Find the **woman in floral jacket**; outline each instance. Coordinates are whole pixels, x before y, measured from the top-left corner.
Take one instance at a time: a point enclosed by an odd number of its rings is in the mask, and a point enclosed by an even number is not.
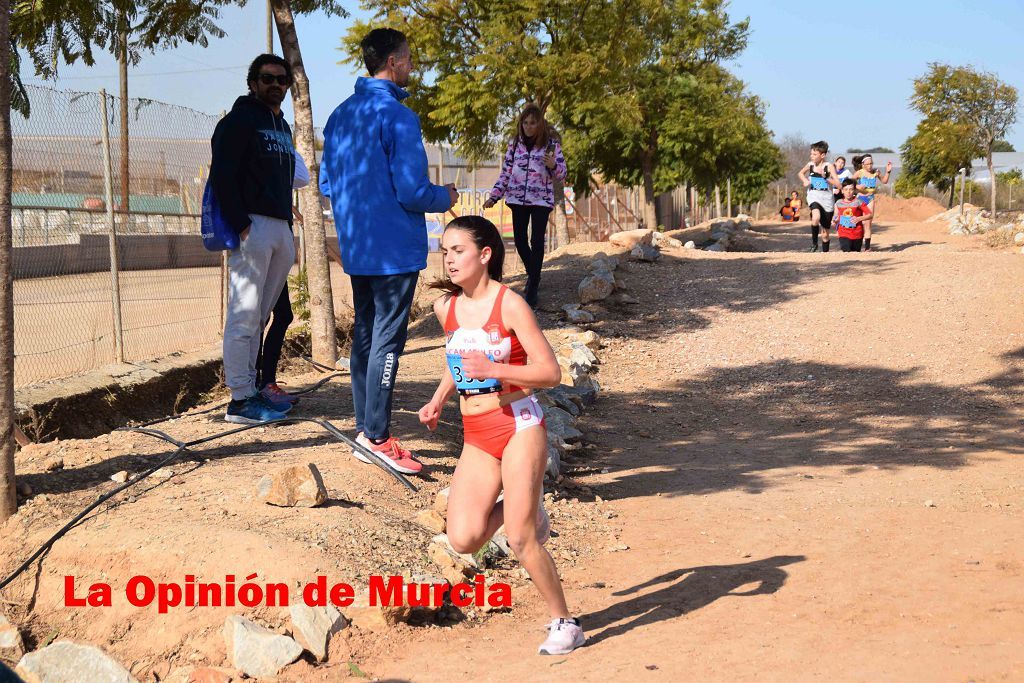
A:
[[[517,134],[509,144],[500,175],[483,207],[488,209],[503,197],[512,211],[515,246],[527,272],[527,281],[524,297],[529,305],[537,307],[538,291],[544,255],[545,238],[548,219],[554,204],[553,179],[564,180],[567,172],[561,148],[537,104],[529,103],[519,116]],[[532,222],[532,234],[528,230]]]

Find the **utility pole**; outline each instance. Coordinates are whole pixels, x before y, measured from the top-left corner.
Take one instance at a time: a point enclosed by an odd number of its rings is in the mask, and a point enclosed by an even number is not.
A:
[[[266,5],[266,37],[267,53],[272,54],[274,43],[273,39],[275,23],[271,1],[272,0],[267,0]]]

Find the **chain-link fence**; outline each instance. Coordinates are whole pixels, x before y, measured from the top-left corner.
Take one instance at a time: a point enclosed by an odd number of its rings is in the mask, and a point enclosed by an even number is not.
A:
[[[140,361],[208,346],[221,338],[226,269],[221,254],[205,251],[200,238],[201,197],[210,163],[210,138],[219,117],[150,100],[130,99],[127,104],[127,135],[122,134],[121,101],[114,96],[30,86],[31,118],[13,118],[14,180],[12,210],[15,311],[15,382],[18,387],[81,373],[110,363]],[[595,182],[590,196],[576,198],[571,188],[563,188],[564,203],[553,212],[548,230],[548,250],[573,241],[605,240],[610,233],[640,226],[641,202],[639,191]],[[456,184],[462,196],[454,214],[483,213],[501,229],[509,244],[507,273],[523,271],[513,244],[512,213],[504,201],[485,211],[482,206],[500,172],[500,157],[472,165],[446,149],[428,145],[430,172],[433,182]],[[436,253],[442,229],[452,214],[427,216],[430,245]],[[337,266],[331,266],[336,300],[350,304],[348,280]],[[423,279],[433,279],[441,274],[440,254],[432,253]],[[337,239],[327,210],[327,239]]]
[[[220,326],[221,256],[203,250],[199,235],[200,197],[209,162],[209,140],[218,117],[149,100],[132,99],[128,102],[127,139],[121,135],[120,99],[107,95],[105,127],[101,94],[60,91],[30,85],[31,118],[12,117],[14,166],[12,210],[15,317],[15,379],[18,386],[80,373],[117,360],[142,360],[205,346],[218,338]],[[111,222],[117,237],[111,241]]]

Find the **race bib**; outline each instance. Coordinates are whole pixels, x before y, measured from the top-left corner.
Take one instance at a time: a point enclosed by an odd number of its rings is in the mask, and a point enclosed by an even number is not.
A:
[[[446,353],[446,358],[449,369],[456,384],[456,388],[462,391],[501,388],[501,383],[495,379],[471,379],[466,377],[462,365],[462,356],[459,354]],[[492,361],[495,359],[489,354],[487,354]]]
[[[851,228],[857,227],[853,220],[853,216],[842,215],[844,216],[840,216],[839,223],[840,227]]]
[[[857,181],[863,186],[869,188],[875,188],[877,184],[877,178],[873,177],[862,177]]]
[[[810,179],[810,189],[815,190],[828,190],[829,186],[827,179],[823,177],[811,176]]]

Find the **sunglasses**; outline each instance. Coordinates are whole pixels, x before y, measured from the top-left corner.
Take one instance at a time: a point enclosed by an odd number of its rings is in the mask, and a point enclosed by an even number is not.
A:
[[[277,75],[266,73],[260,73],[258,79],[261,84],[269,85],[275,82],[282,86],[289,86],[291,83],[291,77],[287,75]]]

